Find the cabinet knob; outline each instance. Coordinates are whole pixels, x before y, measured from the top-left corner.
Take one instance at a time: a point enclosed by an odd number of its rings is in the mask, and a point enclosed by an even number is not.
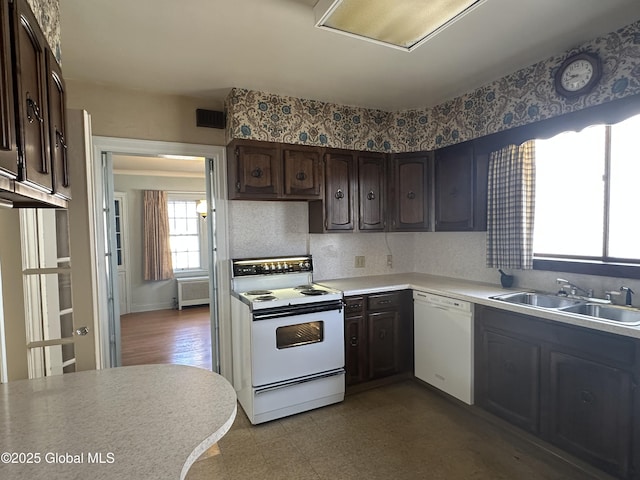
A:
[[[513,374],[517,372],[517,370],[515,364],[514,365],[513,361],[508,360],[504,362],[504,369],[509,373]]]
[[[415,199],[416,196],[414,192],[413,191],[409,191],[407,195],[407,198],[411,200]]]
[[[304,172],[298,172],[296,175],[296,179],[300,181],[302,181],[306,180],[307,176],[308,175]]]
[[[356,335],[350,337],[350,343],[351,347],[357,347],[358,345],[358,339]]]
[[[373,200],[377,197],[376,196],[372,189],[371,191],[368,192],[367,197],[368,200]]]
[[[379,339],[384,340],[386,336],[386,329],[381,329],[379,333]]]
[[[339,200],[343,198],[344,198],[344,191],[343,193],[342,189],[338,189],[335,194],[335,198]]]
[[[251,176],[255,178],[260,178],[263,176],[263,172],[262,169],[258,168],[256,168],[251,172]]]
[[[595,398],[594,394],[588,390],[584,390],[580,392],[580,399],[583,403],[587,404],[591,404],[594,402]]]

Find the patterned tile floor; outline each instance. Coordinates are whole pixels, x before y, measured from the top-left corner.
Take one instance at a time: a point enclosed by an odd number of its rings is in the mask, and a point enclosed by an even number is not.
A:
[[[337,479],[398,480],[405,479],[464,480],[566,480],[609,479],[607,475],[593,476],[528,443],[521,438],[454,403],[414,381],[399,383],[348,396],[342,403],[252,427],[240,407],[233,427],[211,452],[209,457],[197,461],[188,473],[187,480],[286,479]]]

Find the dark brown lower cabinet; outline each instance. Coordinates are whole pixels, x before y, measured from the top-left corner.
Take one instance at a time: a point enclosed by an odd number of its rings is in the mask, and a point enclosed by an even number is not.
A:
[[[527,431],[606,472],[622,479],[640,480],[640,413],[637,383],[640,372],[640,341],[632,338],[559,323],[488,307],[476,306],[475,366],[476,404]]]
[[[403,290],[365,295],[345,297],[345,357],[346,385],[349,386],[410,371],[413,357],[413,320],[412,295],[410,290]]]

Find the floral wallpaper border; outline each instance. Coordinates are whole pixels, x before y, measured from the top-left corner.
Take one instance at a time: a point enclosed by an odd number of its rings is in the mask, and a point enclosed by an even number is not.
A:
[[[51,49],[55,54],[58,63],[61,63],[61,56],[60,39],[61,35],[60,22],[60,11],[59,0],[27,0],[39,24],[42,29]]]
[[[225,103],[228,139],[241,138],[288,143],[385,152],[402,152],[431,150],[564,114],[640,93],[640,20],[616,31],[508,75],[480,88],[434,107],[390,112],[329,103],[237,88],[232,89]],[[584,51],[597,53],[602,61],[603,73],[599,85],[587,95],[573,99],[566,99],[555,94],[553,78],[558,67],[569,55]]]

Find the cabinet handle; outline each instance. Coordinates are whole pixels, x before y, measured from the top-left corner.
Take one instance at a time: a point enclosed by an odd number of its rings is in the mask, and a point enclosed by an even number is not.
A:
[[[263,176],[263,172],[260,168],[256,168],[251,172],[251,176],[255,178],[260,178]]]
[[[416,196],[414,192],[413,191],[409,191],[407,195],[407,198],[411,200],[415,199]]]
[[[379,333],[379,339],[384,340],[386,336],[386,329],[381,329]]]
[[[33,123],[34,117],[39,123],[43,123],[43,119],[41,115],[39,106],[30,96],[29,92],[27,92],[27,96],[26,100],[27,106],[27,118],[29,123]],[[33,116],[29,113],[32,112]]]
[[[357,336],[353,335],[355,336],[350,337],[350,343],[351,347],[357,347],[358,345],[358,340]]]
[[[300,181],[306,180],[307,176],[308,175],[304,172],[298,172],[296,175],[296,179]]]
[[[595,398],[594,394],[592,392],[585,390],[584,390],[580,392],[580,399],[583,403],[587,404],[591,404],[594,402]]]
[[[512,361],[508,360],[506,361],[505,361],[503,365],[505,370],[509,373],[513,374],[517,372],[517,370],[514,363]]]
[[[62,132],[57,129],[57,127],[55,127],[56,141],[56,148],[62,147],[63,149],[67,150],[67,146],[65,142],[65,138]]]
[[[335,194],[335,198],[339,200],[343,198],[344,198],[344,194],[342,190],[343,189],[338,189]]]
[[[392,303],[392,300],[381,300],[377,303],[381,305],[384,304],[388,304]]]
[[[368,192],[367,197],[368,200],[373,200],[377,197],[376,196],[372,189],[371,191]]]

